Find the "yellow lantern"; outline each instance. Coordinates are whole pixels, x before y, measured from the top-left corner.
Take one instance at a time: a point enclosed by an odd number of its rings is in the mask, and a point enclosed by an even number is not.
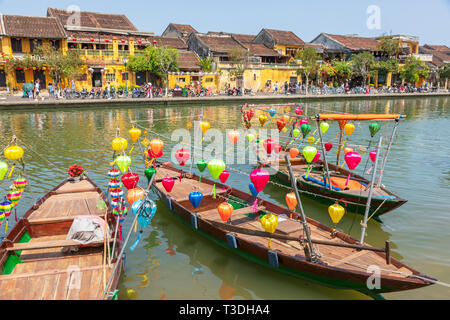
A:
[[[338,204],[338,203],[332,204],[334,205],[329,206],[328,211],[331,218],[331,219],[335,225],[338,224],[344,215],[345,213],[345,208]]]
[[[208,122],[202,121],[200,124],[201,130],[204,135],[210,128],[210,124]]]
[[[349,152],[353,152],[354,151],[353,148],[349,147],[345,147],[344,150],[344,154],[347,154]]]
[[[136,142],[139,138],[141,135],[141,130],[137,128],[133,128],[129,130],[129,134],[133,142]]]
[[[192,126],[192,122],[191,124],[190,120],[187,124],[187,129],[190,130]]]
[[[309,136],[307,139],[307,142],[311,145],[315,142],[315,138],[313,136]]]
[[[265,231],[270,233],[274,233],[278,225],[278,217],[275,215],[271,213],[263,216],[260,220],[260,222],[262,226]],[[269,239],[268,248],[270,248],[271,239]]]
[[[17,160],[21,159],[24,153],[23,149],[21,147],[17,146],[11,146],[7,148],[6,148],[4,152],[4,156],[9,160]]]
[[[355,128],[354,124],[350,123],[346,123],[348,124],[345,124],[344,129],[345,133],[350,136],[353,132]]]
[[[126,149],[128,145],[128,143],[126,139],[121,137],[116,137],[112,142],[112,146],[113,150],[118,152],[122,151]]]
[[[267,121],[268,121],[268,117],[265,115],[260,115],[259,117],[259,121],[262,127],[263,126],[264,126]]]

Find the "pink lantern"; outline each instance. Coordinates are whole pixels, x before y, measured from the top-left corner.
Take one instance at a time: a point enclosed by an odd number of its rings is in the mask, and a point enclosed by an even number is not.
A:
[[[361,161],[361,155],[357,152],[349,152],[345,154],[345,158],[344,158],[347,165],[350,170],[353,170],[358,166]],[[349,173],[347,178],[345,186],[347,186],[350,179],[350,175],[352,175]]]
[[[270,178],[269,174],[265,169],[261,168],[260,169],[256,169],[251,172],[250,177],[251,180],[255,188],[258,192],[261,192],[267,184]]]
[[[300,121],[300,126],[304,124],[308,124],[308,120],[307,119],[303,119],[301,120]]]
[[[296,107],[295,112],[297,115],[302,115],[303,114],[303,110],[301,108],[297,108]]]
[[[279,144],[275,144],[274,147],[274,152],[277,153],[277,154],[281,152],[282,148],[283,147]]]
[[[175,182],[173,178],[169,177],[170,178],[165,178],[162,180],[162,184],[167,192],[171,192],[173,188]]]
[[[246,113],[246,114],[248,121],[251,121],[252,117],[253,119],[254,114],[254,110],[248,110]]]
[[[372,162],[375,162],[376,158],[377,152],[378,151],[374,150],[370,152],[369,155]]]
[[[175,152],[175,156],[177,160],[181,166],[184,166],[189,159],[190,155],[190,154],[189,150],[185,149],[181,148],[183,149],[180,149]]]
[[[320,152],[317,152],[315,156],[312,161],[314,163],[315,163],[319,160],[321,155]]]
[[[225,183],[227,180],[229,176],[230,175],[228,170],[223,170],[219,177],[219,178],[222,183]]]
[[[265,149],[267,153],[267,154],[271,154],[273,149],[275,148],[275,142],[271,139],[266,139],[263,144]]]

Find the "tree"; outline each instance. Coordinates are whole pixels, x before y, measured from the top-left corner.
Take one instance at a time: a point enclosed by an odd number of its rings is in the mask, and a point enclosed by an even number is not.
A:
[[[336,74],[341,78],[345,80],[350,78],[351,75],[353,71],[352,67],[351,62],[347,61],[342,61],[336,60],[332,63],[334,70],[336,70]]]
[[[212,67],[213,59],[208,57],[200,60],[201,66],[202,71],[205,72],[212,72]]]
[[[128,69],[135,72],[140,71],[148,71],[158,76],[164,80],[165,84],[165,95],[167,95],[168,89],[168,73],[174,71],[178,71],[178,50],[170,48],[162,47],[156,47],[152,46],[145,49],[142,55],[130,57],[128,64]]]
[[[413,56],[410,56],[406,61],[405,65],[401,67],[400,77],[404,80],[405,80],[411,84],[415,84],[420,78],[421,77],[425,79],[428,78],[429,73],[429,69],[427,65],[423,62]]]
[[[367,85],[367,81],[369,76],[373,76],[374,68],[373,70],[374,64],[374,58],[372,54],[368,52],[364,52],[357,54],[353,54],[351,58],[353,73],[354,75],[361,76],[363,79],[363,86]]]
[[[378,50],[382,51],[388,58],[393,58],[398,59],[398,55],[401,51],[400,42],[389,37],[383,37],[379,43],[378,44]]]
[[[316,52],[315,48],[307,48],[297,52],[295,58],[301,60],[302,63],[300,68],[297,71],[298,76],[302,74],[305,76],[306,84],[306,94],[308,93],[309,77],[315,75],[319,67],[319,63],[316,61],[320,60],[320,56]]]
[[[52,46],[46,45],[44,46],[39,46],[34,48],[33,54],[35,61],[39,61],[41,65],[45,64],[49,68],[49,72],[51,77],[56,84],[61,88],[61,81],[63,77],[69,79],[75,75],[79,73],[80,69],[83,65],[83,61],[78,55],[77,53],[69,50],[66,54],[63,54],[62,50],[58,50]]]
[[[245,64],[247,60],[247,50],[239,46],[237,46],[230,50],[228,54],[230,63],[231,63],[232,67],[229,71],[230,76],[233,77],[238,78],[242,78],[245,71]]]
[[[439,76],[441,80],[445,80],[445,83],[444,88],[447,89],[448,78],[449,80],[450,78],[450,63],[447,63],[439,68],[438,73],[439,71]]]

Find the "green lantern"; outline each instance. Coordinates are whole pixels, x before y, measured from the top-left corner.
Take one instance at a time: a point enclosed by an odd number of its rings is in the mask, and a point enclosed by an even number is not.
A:
[[[150,183],[151,180],[154,174],[156,174],[156,169],[152,167],[150,167],[145,169],[144,173],[147,178],[149,183]]]
[[[311,130],[312,129],[310,125],[308,124],[303,124],[302,126],[301,124],[301,129],[303,136],[303,138],[305,138]]]
[[[211,174],[211,175],[214,179],[218,179],[220,175],[224,170],[226,166],[224,162],[222,160],[218,159],[212,159],[208,164],[208,168]]]
[[[380,125],[377,123],[371,123],[369,126],[369,130],[372,138],[373,137],[374,137],[376,133],[380,130]]]
[[[130,163],[131,165],[131,158],[128,156],[118,156],[115,161],[122,173],[128,172],[126,171],[128,170]]]

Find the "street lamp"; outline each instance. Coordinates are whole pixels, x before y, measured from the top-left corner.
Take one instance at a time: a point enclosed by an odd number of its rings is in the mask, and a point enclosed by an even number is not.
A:
[[[128,92],[127,83],[128,78],[127,65],[128,59],[129,58],[125,57],[123,59],[125,70],[125,94],[126,98],[128,96]]]

